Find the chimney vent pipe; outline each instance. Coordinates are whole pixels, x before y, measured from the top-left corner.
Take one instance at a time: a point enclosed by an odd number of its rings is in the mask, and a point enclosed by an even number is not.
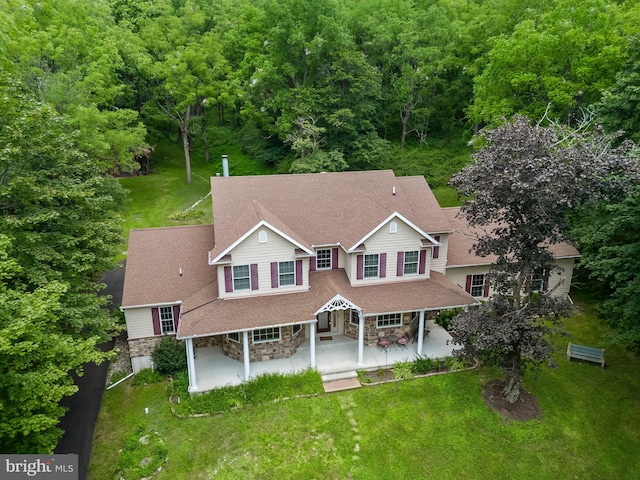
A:
[[[224,154],[226,155],[222,155],[222,161],[223,173],[223,177],[229,177],[229,172],[228,155]]]

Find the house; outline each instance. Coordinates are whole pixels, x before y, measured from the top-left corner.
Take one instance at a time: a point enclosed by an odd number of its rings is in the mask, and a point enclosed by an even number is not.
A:
[[[309,366],[316,366],[316,338],[320,335],[334,335],[348,339],[358,346],[348,369],[363,364],[365,349],[376,346],[381,336],[403,337],[414,341],[416,353],[422,353],[426,322],[432,321],[440,310],[474,305],[491,292],[486,279],[491,261],[469,253],[470,241],[465,224],[456,216],[457,209],[441,209],[423,177],[397,177],[389,171],[377,171],[211,178],[214,225],[131,230],[122,305],[125,316],[134,373],[151,365],[151,353],[163,335],[173,335],[185,342],[191,392],[199,391],[196,357],[199,350],[214,347],[244,366],[244,378],[250,377],[253,364],[292,357],[304,343],[309,349]],[[577,250],[565,245],[556,257],[564,269],[545,281],[545,285],[562,284],[554,293],[567,295]]]

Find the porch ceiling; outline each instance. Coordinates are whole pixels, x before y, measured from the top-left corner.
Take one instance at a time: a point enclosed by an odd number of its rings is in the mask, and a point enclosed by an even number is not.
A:
[[[344,269],[309,272],[310,289],[306,292],[277,295],[265,295],[247,298],[215,300],[200,306],[185,301],[178,334],[180,338],[214,335],[233,331],[263,328],[273,326],[299,323],[315,319],[318,309],[327,304],[338,294],[348,301],[360,307],[364,315],[368,315],[406,311],[427,310],[475,304],[476,300],[441,274],[431,271],[431,279],[352,287],[349,282]]]

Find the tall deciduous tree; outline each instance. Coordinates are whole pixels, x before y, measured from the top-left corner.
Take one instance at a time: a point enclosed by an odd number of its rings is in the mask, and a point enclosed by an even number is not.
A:
[[[473,155],[473,163],[454,176],[452,183],[461,195],[473,198],[463,204],[461,211],[471,226],[479,232],[474,249],[479,256],[496,255],[490,279],[497,294],[485,304],[462,314],[454,320],[454,326],[464,347],[463,354],[480,356],[503,367],[506,375],[503,393],[508,402],[517,401],[524,373],[528,367],[538,365],[550,356],[551,350],[548,337],[551,318],[564,311],[566,307],[547,292],[535,295],[531,280],[539,271],[553,269],[554,260],[548,245],[570,240],[568,214],[577,208],[607,198],[624,196],[640,177],[638,159],[633,157],[632,142],[626,141],[617,146],[599,129],[591,133],[584,128],[578,131],[556,125],[545,127],[530,124],[525,117],[518,116],[493,130],[481,130],[482,148]]]
[[[103,271],[113,267],[113,257],[122,241],[117,212],[124,202],[124,193],[118,182],[84,154],[76,145],[73,131],[55,111],[30,97],[14,78],[0,78],[0,139],[0,239],[0,363],[3,373],[0,379],[0,451],[21,453],[51,452],[61,432],[56,427],[63,412],[58,406],[59,399],[75,392],[70,372],[81,373],[84,362],[100,362],[109,356],[98,349],[96,344],[110,338],[116,328],[116,322],[103,307],[107,300],[98,296],[96,280]]]

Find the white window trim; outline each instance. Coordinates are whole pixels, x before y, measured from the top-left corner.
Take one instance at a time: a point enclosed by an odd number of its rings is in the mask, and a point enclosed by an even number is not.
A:
[[[332,249],[328,248],[330,249],[318,249],[316,252],[316,270],[327,270],[332,269],[333,265],[332,264],[332,258],[333,254]],[[319,259],[318,256],[319,252],[328,252],[328,260],[329,266],[320,267],[319,263]],[[324,257],[322,260],[326,260]]]
[[[234,342],[239,343],[241,342],[240,337],[240,333],[238,332],[231,332],[233,333],[229,333],[226,335],[228,340]],[[232,338],[231,335],[234,335],[238,338]]]
[[[365,254],[363,258],[363,279],[378,278],[380,277],[380,254]],[[375,267],[376,269],[376,275],[367,275],[367,268],[373,268],[373,265],[367,265],[367,257],[371,257],[373,256],[377,257],[377,263]]]
[[[159,307],[158,311],[160,326],[160,330],[162,335],[175,334],[175,324],[173,310],[173,306],[163,306]],[[165,322],[171,321],[171,330],[165,330]],[[163,318],[163,311],[167,312],[167,308],[170,314],[170,318]]]
[[[418,275],[419,273],[420,258],[420,254],[419,250],[415,250],[411,251],[406,251],[404,252],[403,261],[403,274],[404,276],[413,275]],[[415,253],[417,254],[416,261],[414,262],[410,262],[410,264],[415,264],[415,272],[409,273],[406,272],[407,260],[407,253]]]
[[[267,243],[268,239],[268,235],[266,231],[262,230],[263,231],[259,231],[258,238],[258,242],[261,243]]]
[[[267,328],[252,330],[252,340],[254,344],[281,341],[281,327],[265,327]],[[270,338],[262,340],[256,339],[256,335],[261,335],[258,333],[266,330],[271,330],[275,332],[277,329],[277,338]]]
[[[390,314],[376,315],[376,328],[379,329],[387,328],[398,327],[403,325],[403,317],[402,313],[392,313]],[[398,316],[398,323],[383,325],[380,324],[381,321],[390,320],[392,316]]]
[[[232,278],[233,290],[234,292],[241,291],[246,291],[251,290],[251,265],[238,265],[232,267]],[[247,272],[248,272],[246,277],[242,276],[243,277],[236,277],[235,269],[241,267],[247,267]],[[236,288],[236,279],[243,279],[248,278],[248,287],[244,288]]]
[[[286,287],[295,286],[296,284],[296,265],[295,261],[283,261],[277,263],[278,267],[278,287]],[[293,266],[293,271],[291,272],[281,273],[281,264],[284,263],[291,263]],[[281,281],[282,275],[293,275],[293,282],[288,284],[283,285]]]
[[[352,325],[359,326],[359,322],[360,312],[352,308],[349,320],[349,323]],[[354,324],[354,321],[354,314],[356,314],[356,320]]]
[[[475,298],[480,298],[484,297],[485,284],[486,280],[486,274],[473,274],[472,277],[471,285],[470,290],[470,294]],[[476,277],[480,277],[481,275],[482,279],[482,284],[478,284],[474,283]],[[474,288],[480,288],[480,294],[478,295],[474,295]]]
[[[292,326],[292,336],[296,336],[300,334],[304,329],[302,324],[295,324],[293,325]],[[299,328],[298,331],[295,331],[296,326],[297,327]]]

